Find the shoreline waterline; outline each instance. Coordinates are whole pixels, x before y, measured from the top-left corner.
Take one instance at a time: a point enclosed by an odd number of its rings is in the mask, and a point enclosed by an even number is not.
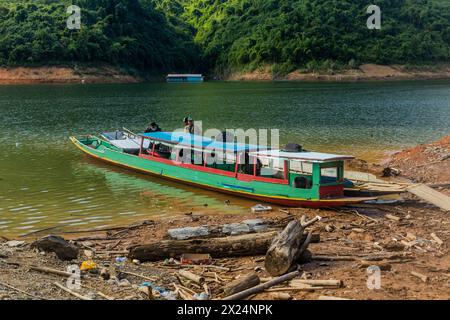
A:
[[[248,72],[236,72],[226,76],[212,76],[207,81],[246,82],[337,82],[386,82],[409,81],[444,80],[450,80],[450,67],[445,64],[432,68],[428,66],[420,66],[410,69],[396,65],[391,66],[372,64],[362,64],[359,68],[337,71],[331,73],[317,72],[302,72],[298,70],[293,71],[283,76],[272,76],[270,65]],[[75,68],[68,65],[51,65],[31,67],[24,66],[10,67],[0,67],[0,86],[17,85],[56,84],[122,84],[156,82],[164,82],[166,74],[141,74],[136,70],[130,72],[120,67],[107,65],[88,65]]]

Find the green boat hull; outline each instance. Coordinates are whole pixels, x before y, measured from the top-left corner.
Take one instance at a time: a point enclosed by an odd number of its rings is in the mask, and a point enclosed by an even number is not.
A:
[[[188,168],[169,160],[163,161],[159,159],[150,159],[127,153],[105,141],[92,136],[81,138],[70,137],[71,141],[81,150],[88,155],[103,162],[151,175],[195,186],[220,192],[285,206],[304,207],[332,207],[365,201],[374,198],[351,197],[337,197],[320,199],[320,184],[313,184],[310,189],[301,189],[292,187],[289,183],[291,179],[286,183],[275,183],[251,180],[247,176],[244,180],[237,174],[226,172],[217,175],[217,170],[210,172],[201,171],[191,167]],[[320,174],[317,180],[320,180]]]

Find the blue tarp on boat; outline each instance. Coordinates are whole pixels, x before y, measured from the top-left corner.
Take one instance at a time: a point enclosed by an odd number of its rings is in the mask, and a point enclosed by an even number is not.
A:
[[[139,135],[152,139],[165,142],[172,144],[176,144],[200,149],[206,149],[223,150],[227,152],[235,152],[248,151],[265,150],[269,148],[267,146],[263,146],[248,144],[217,141],[210,138],[192,134],[181,132],[155,132],[151,133],[144,133]]]

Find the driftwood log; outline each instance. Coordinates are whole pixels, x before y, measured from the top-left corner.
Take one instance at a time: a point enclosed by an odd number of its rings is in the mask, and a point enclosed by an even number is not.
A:
[[[278,231],[279,226],[272,222],[259,219],[248,219],[238,223],[231,223],[220,225],[205,225],[190,227],[174,228],[167,231],[166,239],[183,240],[205,238],[213,238],[231,236],[253,233],[263,232]],[[287,223],[281,227],[286,227]]]
[[[84,296],[64,286],[57,282],[54,282],[54,286],[55,285],[61,289],[78,298],[81,300],[93,300],[92,298]]]
[[[185,278],[199,284],[203,284],[205,280],[204,277],[197,275],[186,270],[179,270],[179,275],[180,275]]]
[[[35,266],[31,265],[33,266],[30,266],[30,270],[46,273],[51,274],[53,274],[65,277],[70,277],[74,274],[73,273],[62,271],[45,267],[41,267]]]
[[[219,238],[181,240],[164,240],[147,244],[130,247],[128,257],[131,259],[137,259],[141,261],[157,261],[172,257],[175,257],[185,253],[208,253],[214,258],[218,258],[240,256],[244,256],[265,255],[273,239],[277,234],[277,232],[267,232],[261,233],[249,234]],[[319,242],[320,238],[318,234],[312,236],[311,242]],[[300,238],[306,239],[306,234]]]
[[[298,276],[300,273],[299,271],[295,271],[290,273],[289,273],[279,277],[271,280],[267,282],[253,287],[224,298],[223,300],[238,300],[243,299],[251,295],[259,293],[271,287],[292,279]]]
[[[235,280],[223,287],[223,292],[224,296],[230,296],[234,294],[245,290],[258,285],[260,284],[260,279],[258,275],[254,273],[249,274]]]
[[[282,232],[279,233],[273,240],[266,254],[265,263],[265,270],[273,276],[279,276],[288,272],[293,264],[300,258],[307,248],[312,239],[312,233],[309,233],[305,239],[304,232],[305,228],[320,220],[320,216],[307,221],[305,216],[303,216],[300,221],[296,220],[291,221]]]

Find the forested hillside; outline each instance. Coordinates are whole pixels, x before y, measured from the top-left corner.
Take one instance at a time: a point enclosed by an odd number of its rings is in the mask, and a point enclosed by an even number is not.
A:
[[[286,72],[298,68],[310,69],[333,66],[354,67],[361,63],[398,64],[421,64],[439,61],[448,61],[450,56],[450,10],[443,9],[447,1],[433,0],[380,0],[367,2],[359,0],[220,0],[154,0],[159,8],[171,16],[179,17],[196,28],[195,41],[201,46],[206,62],[219,72],[225,72],[235,69],[253,69],[262,64],[271,64],[277,71]],[[368,16],[366,9],[369,4],[377,4],[381,7],[382,30],[368,30],[366,23]]]
[[[169,26],[163,13],[157,11],[151,6],[144,6],[137,0],[8,0],[0,0],[0,65],[30,65],[72,63],[94,63],[103,62],[115,65],[129,66],[150,71],[174,69],[188,70],[198,64],[199,53],[191,37],[176,31],[173,27]],[[81,8],[82,28],[78,30],[69,30],[66,25],[67,16],[66,9],[73,3]]]
[[[270,65],[274,74],[284,74],[296,69],[304,70],[354,68],[363,63],[418,65],[450,61],[450,12],[447,0],[372,0],[367,2],[359,0],[75,0],[0,0],[0,65],[79,63],[91,63],[104,62],[115,65],[128,66],[148,71],[160,70],[181,71],[203,71],[222,75],[236,71],[250,71],[261,66]],[[67,30],[66,25],[66,7],[72,3],[82,7],[82,30]],[[366,25],[368,15],[365,10],[370,3],[381,7],[382,30],[369,30]]]

